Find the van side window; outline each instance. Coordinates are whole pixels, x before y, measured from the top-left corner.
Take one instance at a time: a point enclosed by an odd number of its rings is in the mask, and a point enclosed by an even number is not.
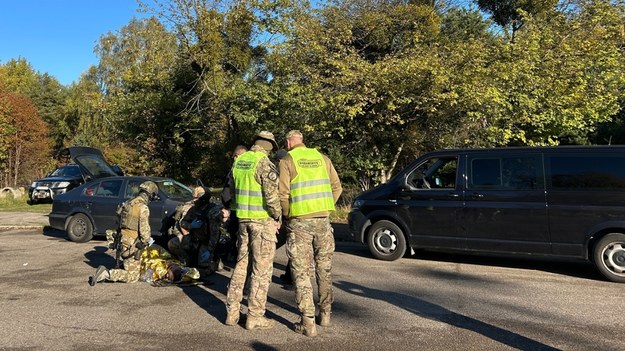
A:
[[[455,189],[456,184],[457,166],[457,157],[442,157],[440,158],[432,158],[422,163],[407,176],[407,183],[410,187],[418,189]]]
[[[511,155],[503,157],[472,157],[469,161],[469,177],[468,188],[476,190],[496,189],[499,190],[530,190],[542,188],[542,174],[541,159],[539,155]]]
[[[549,163],[550,184],[552,189],[607,190],[625,190],[625,156],[619,155],[610,156],[598,155],[587,155],[579,156],[574,155],[570,156],[552,156],[548,157]]]

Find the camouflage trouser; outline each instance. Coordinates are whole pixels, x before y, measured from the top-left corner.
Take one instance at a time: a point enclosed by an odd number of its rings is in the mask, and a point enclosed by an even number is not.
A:
[[[205,268],[209,266],[206,262],[202,262],[200,248],[203,247],[211,253],[210,261],[216,261],[218,257],[216,255],[216,250],[221,234],[220,227],[211,228],[211,230],[208,237],[198,237],[194,234],[191,234],[183,236],[181,241],[176,235],[168,241],[168,248],[169,252],[187,265]]]
[[[109,271],[110,277],[106,280],[110,281],[117,282],[116,281],[129,283],[133,283],[138,281],[140,276],[140,260],[136,260],[133,255],[128,258],[124,259],[123,264],[124,269],[112,269]]]
[[[251,255],[251,279],[248,300],[248,315],[254,317],[264,316],[268,290],[273,270],[273,260],[276,248],[276,227],[273,219],[251,221],[241,220],[239,228],[239,233],[237,245],[239,249],[237,260],[229,285],[227,296],[227,309],[231,312],[239,311],[248,268],[248,263]]]
[[[333,231],[328,218],[300,219],[290,219],[287,224],[287,252],[291,265],[291,271],[295,288],[297,306],[302,316],[311,317],[315,316],[315,307],[313,297],[313,290],[311,282],[310,262],[314,259],[316,281],[318,285],[319,305],[321,311],[330,312],[333,300],[331,271],[332,267],[332,259],[335,246]]]
[[[176,257],[186,265],[192,264],[191,260],[192,256],[193,248],[193,244],[190,235],[182,236],[182,240],[179,239],[178,236],[175,236],[168,241],[168,249],[170,253]]]

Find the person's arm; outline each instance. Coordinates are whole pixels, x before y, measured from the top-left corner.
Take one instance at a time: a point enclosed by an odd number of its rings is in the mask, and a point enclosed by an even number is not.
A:
[[[142,203],[139,218],[139,233],[140,241],[146,245],[149,243],[151,236],[151,230],[150,226],[149,219],[150,212],[148,206]]]
[[[233,200],[233,194],[234,194],[232,190],[233,180],[232,169],[231,169],[228,174],[225,181],[223,189],[220,195],[222,203],[225,208],[229,208],[232,200]]]
[[[336,203],[342,192],[342,186],[338,174],[335,169],[331,161],[328,157],[324,155],[325,160],[331,185],[333,195],[334,203]]]
[[[272,218],[278,221],[281,219],[282,211],[280,202],[278,180],[279,181],[278,171],[274,164],[266,157],[260,160],[257,169],[255,176],[257,181],[261,184],[263,195],[269,212]]]
[[[290,165],[293,161],[291,156],[287,154],[279,163],[279,197],[282,210],[282,214],[284,218],[287,218],[289,214],[290,206],[289,200],[290,196],[290,184],[292,177],[294,177],[291,173],[291,169]]]

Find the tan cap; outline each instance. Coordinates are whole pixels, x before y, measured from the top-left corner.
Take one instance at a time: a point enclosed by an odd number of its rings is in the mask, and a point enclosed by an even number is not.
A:
[[[278,147],[277,143],[275,140],[273,133],[272,133],[268,131],[262,131],[258,133],[257,133],[253,141],[254,142],[260,139],[263,140],[269,141],[273,147],[273,149],[277,149]]]

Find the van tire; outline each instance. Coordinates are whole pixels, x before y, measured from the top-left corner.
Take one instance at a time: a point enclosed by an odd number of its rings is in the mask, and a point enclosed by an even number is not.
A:
[[[616,233],[612,233],[605,236],[594,245],[593,254],[594,264],[602,275],[609,280],[614,282],[625,283],[625,234]]]
[[[374,223],[370,228],[368,232],[367,243],[370,251],[375,258],[387,261],[393,261],[403,257],[406,251],[406,239],[402,230],[393,222],[386,220],[381,220]]]
[[[67,228],[67,233],[70,240],[76,242],[80,243],[87,242],[91,240],[93,236],[93,226],[89,218],[85,214],[79,213],[71,217],[68,223]]]

